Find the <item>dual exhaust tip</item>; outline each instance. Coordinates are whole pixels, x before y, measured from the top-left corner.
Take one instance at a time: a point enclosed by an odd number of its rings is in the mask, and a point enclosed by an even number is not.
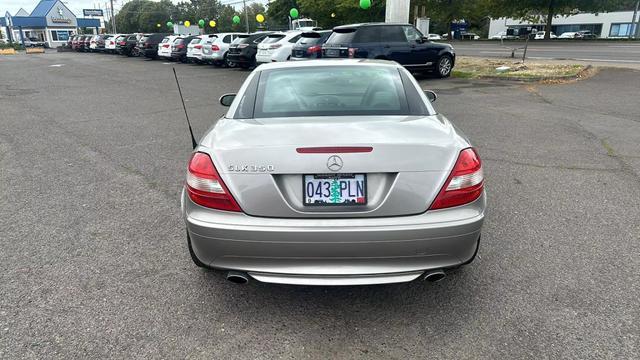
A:
[[[247,284],[249,281],[249,275],[243,272],[233,271],[229,271],[226,275],[226,279],[231,282],[237,284]],[[423,276],[423,281],[435,282],[433,283],[440,281],[445,278],[446,274],[443,270],[436,270],[427,272]]]

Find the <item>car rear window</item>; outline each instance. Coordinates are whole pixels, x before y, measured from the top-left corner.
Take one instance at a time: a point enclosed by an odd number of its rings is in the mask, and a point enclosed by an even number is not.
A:
[[[267,38],[262,41],[262,43],[267,44],[271,43],[275,43],[281,40],[286,36],[284,35],[269,35]]]
[[[174,45],[178,45],[182,44],[184,39],[182,38],[179,38],[175,39],[173,43]]]
[[[345,29],[335,29],[329,38],[326,43],[329,44],[339,45],[342,44],[348,44],[353,42],[353,39],[356,33],[356,28],[347,28]]]
[[[410,112],[402,82],[398,69],[392,67],[372,66],[338,66],[334,67],[307,67],[291,69],[276,69],[261,71],[254,110],[254,118],[263,118],[305,116],[377,115],[409,115]]]
[[[231,44],[237,44],[244,43],[248,41],[249,41],[250,37],[249,35],[241,35],[235,39]]]
[[[201,39],[199,38],[195,38],[191,40],[190,44],[197,44],[201,42]]]

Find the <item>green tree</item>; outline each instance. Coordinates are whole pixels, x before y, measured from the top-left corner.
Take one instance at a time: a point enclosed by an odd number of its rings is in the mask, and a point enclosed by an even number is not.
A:
[[[267,21],[271,27],[286,28],[288,27],[288,20],[289,12],[291,8],[299,8],[298,4],[296,0],[273,0],[267,4]]]

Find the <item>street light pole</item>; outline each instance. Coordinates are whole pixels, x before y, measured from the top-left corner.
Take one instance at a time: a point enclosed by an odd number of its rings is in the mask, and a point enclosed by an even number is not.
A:
[[[110,0],[111,8],[111,15],[112,29],[114,34],[116,34],[117,33],[116,28],[116,24],[114,10],[113,0]]]
[[[640,16],[639,14],[638,19],[635,23],[634,39],[635,37],[636,39],[640,37]],[[634,13],[634,19],[635,21],[636,12],[637,14],[640,8],[640,0],[636,2],[636,5]]]
[[[243,0],[243,3],[245,14],[246,30],[247,34],[250,33],[249,27],[248,12],[246,5],[246,0]]]
[[[637,26],[636,16],[638,12],[640,5],[640,0],[636,2],[636,5],[633,14],[631,24],[631,28],[629,31],[629,36],[628,34],[629,39],[636,38],[638,33],[637,29],[638,25]]]

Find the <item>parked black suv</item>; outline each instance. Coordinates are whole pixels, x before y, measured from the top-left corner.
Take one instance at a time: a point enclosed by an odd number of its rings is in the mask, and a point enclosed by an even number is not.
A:
[[[447,77],[451,74],[455,61],[455,53],[451,45],[431,42],[411,24],[368,23],[341,26],[335,27],[332,34],[322,48],[322,58],[368,58],[393,60],[404,66],[411,71],[434,71],[441,77]]]
[[[244,69],[256,66],[256,62],[257,44],[261,42],[264,38],[273,33],[274,32],[257,32],[259,33],[247,34],[241,34],[231,44],[227,53],[227,61],[239,66]]]
[[[157,58],[158,44],[169,34],[161,33],[153,33],[140,39],[141,44],[140,51],[141,55],[143,55],[148,58],[154,59]]]
[[[135,35],[130,35],[126,37],[123,41],[121,41],[116,45],[116,49],[119,49],[119,53],[122,55],[131,56],[138,56],[136,46],[137,46],[138,36],[134,34]]]
[[[296,43],[292,49],[291,59],[294,60],[322,58],[322,46],[330,36],[332,32],[328,30],[326,31],[320,31],[304,32]]]
[[[186,62],[187,47],[190,42],[198,36],[188,36],[184,37],[175,39],[171,47],[171,60]]]

